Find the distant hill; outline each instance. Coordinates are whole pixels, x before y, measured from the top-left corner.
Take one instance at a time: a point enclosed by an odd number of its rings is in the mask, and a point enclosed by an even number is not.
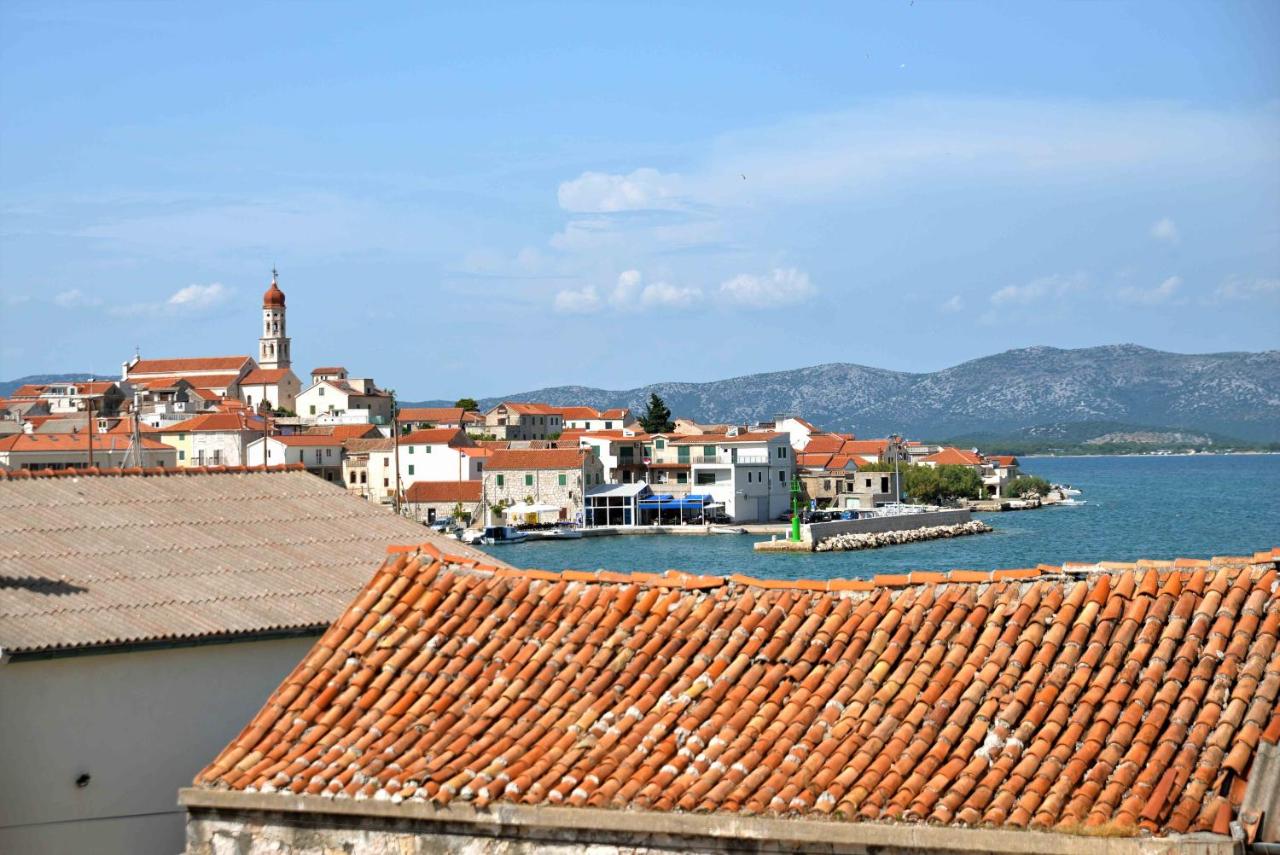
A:
[[[1021,455],[1039,453],[1087,454],[1092,453],[1137,453],[1161,450],[1174,451],[1215,451],[1239,449],[1257,449],[1280,450],[1280,440],[1246,440],[1210,431],[1131,425],[1107,420],[1032,426],[1008,434],[976,433],[944,438],[945,443],[964,448],[975,447],[989,453],[1003,453]]]
[[[1025,348],[978,359],[932,373],[908,373],[842,363],[740,377],[708,383],[659,383],[636,389],[616,391],[577,386],[556,387],[520,392],[479,401],[484,408],[504,400],[642,408],[651,391],[660,394],[675,414],[713,422],[754,422],[784,411],[799,414],[823,427],[871,437],[896,432],[909,436],[942,438],[979,434],[1009,436],[1038,426],[1112,422],[1122,431],[1162,429],[1199,432],[1257,442],[1280,442],[1280,351],[1191,355],[1168,353],[1131,344],[1079,349]],[[449,402],[422,402],[426,405],[453,404]]]
[[[90,372],[79,372],[75,373],[30,375],[7,381],[0,381],[0,397],[8,397],[19,387],[26,384],[83,381],[91,378],[116,380],[119,374],[97,374]]]

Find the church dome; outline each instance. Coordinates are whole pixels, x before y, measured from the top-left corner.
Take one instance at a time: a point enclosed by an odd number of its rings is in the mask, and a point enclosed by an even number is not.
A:
[[[264,293],[263,300],[263,308],[285,308],[285,293],[278,288],[276,272],[273,269],[273,274],[271,284],[268,290]]]

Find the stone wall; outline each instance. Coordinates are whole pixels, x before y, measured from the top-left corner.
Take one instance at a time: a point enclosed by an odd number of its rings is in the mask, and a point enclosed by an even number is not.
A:
[[[969,509],[956,509],[897,516],[877,517],[854,520],[842,520],[820,523],[813,523],[804,527],[802,537],[812,543],[840,534],[853,533],[867,533],[897,531],[931,526],[952,525],[967,522],[972,518]]]
[[[484,498],[493,507],[504,501],[509,504],[520,504],[530,497],[534,503],[555,505],[565,510],[567,518],[571,519],[581,510],[583,490],[581,469],[576,468],[565,470],[487,470],[484,475]],[[584,468],[589,480],[589,487],[600,483],[603,478],[603,467],[597,458],[589,458]],[[533,484],[526,484],[526,475],[532,476]],[[563,486],[558,483],[561,475],[565,476]],[[498,475],[503,477],[503,485],[498,485]]]

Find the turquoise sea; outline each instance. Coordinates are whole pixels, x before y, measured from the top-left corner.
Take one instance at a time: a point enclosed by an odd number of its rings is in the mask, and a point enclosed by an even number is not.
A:
[[[1076,561],[1159,559],[1245,554],[1280,545],[1280,455],[1201,456],[1021,458],[1023,471],[1081,488],[1086,505],[980,515],[996,529],[989,534],[847,553],[755,554],[751,545],[762,537],[749,535],[600,537],[560,542],[536,542],[491,548],[492,553],[517,566],[550,569],[661,571],[671,568],[715,575],[739,572],[759,577],[788,578],[851,578],[916,569],[938,570],[1011,568]]]

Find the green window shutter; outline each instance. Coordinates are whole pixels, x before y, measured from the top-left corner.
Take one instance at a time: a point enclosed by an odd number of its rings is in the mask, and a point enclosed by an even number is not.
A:
[[[415,468],[413,464],[409,464],[408,467],[408,474],[411,476],[415,474]]]
[[[659,450],[665,449],[666,445],[665,440],[661,438],[655,439],[655,447]]]
[[[567,476],[564,474],[560,474],[558,477],[558,482],[559,486],[566,486],[567,482]]]
[[[414,451],[414,446],[409,444],[408,449],[408,453],[413,455]]]
[[[504,486],[504,475],[500,474],[496,476],[496,480],[497,486],[501,487]]]
[[[716,447],[713,445],[708,445],[703,447],[703,455],[706,457],[715,457],[716,453]]]
[[[690,448],[687,446],[678,446],[677,449],[678,461],[682,463],[688,463],[690,456]]]
[[[524,481],[526,486],[533,486],[533,474],[525,474]]]

